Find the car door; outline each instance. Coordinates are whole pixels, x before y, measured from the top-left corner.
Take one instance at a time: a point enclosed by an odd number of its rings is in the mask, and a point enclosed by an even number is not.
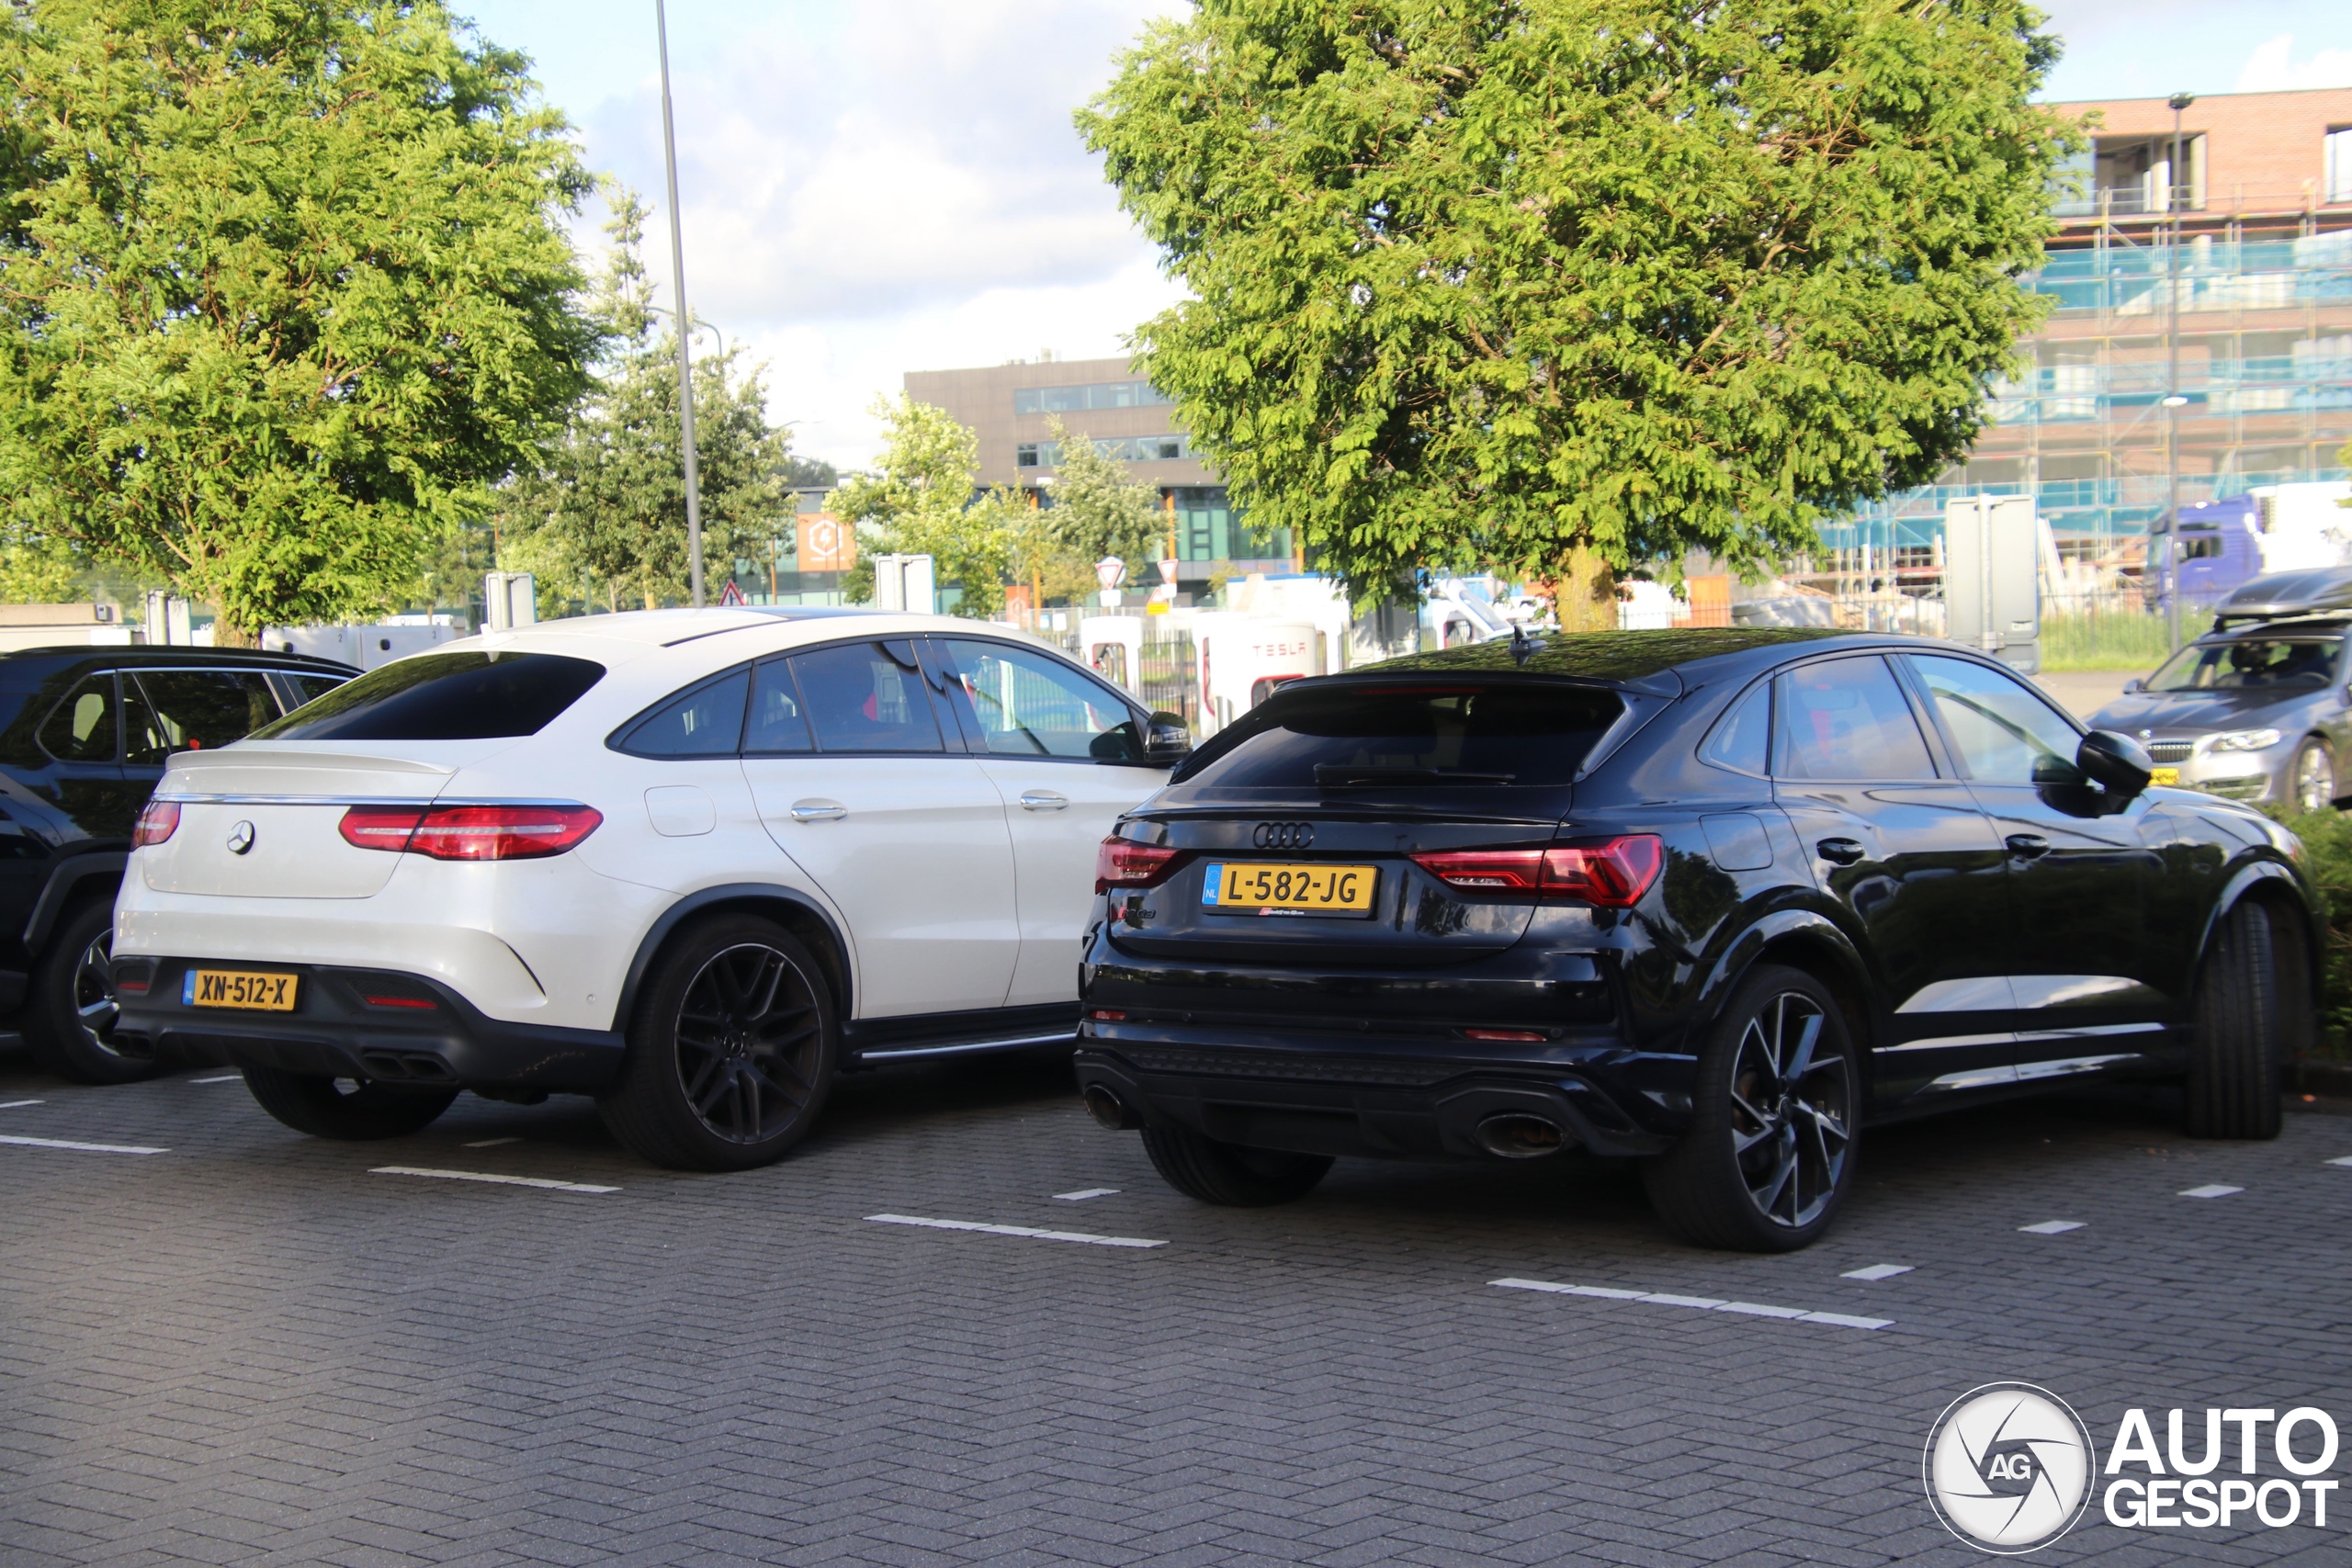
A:
[[[1797,830],[1821,889],[1840,903],[1877,973],[1889,1015],[1875,1060],[1874,1087],[1880,1106],[1966,1098],[2014,1083],[2004,923],[2007,910],[2003,849],[1965,782],[1939,768],[1913,706],[1883,657],[1869,653],[1808,661],[1779,675],[1774,689],[1773,796]]]
[[[104,671],[85,677],[60,696],[36,730],[37,742],[48,759],[36,791],[50,797],[92,840],[127,840],[152,786],[150,781],[127,782],[121,761],[121,703],[117,675]]]
[[[2074,762],[2079,729],[2030,687],[2006,671],[1954,656],[1902,655],[1927,700],[1934,719],[2004,845],[2010,908],[2006,964],[2016,1002],[2017,1066],[2023,1080],[2113,1069],[2162,1049],[2165,1021],[2177,1015],[2190,976],[2195,937],[2187,903],[2164,897],[2161,843],[2166,836],[2156,797],[2146,793],[2122,802],[2089,785]]]
[[[1118,818],[1165,784],[1169,773],[1144,762],[1145,720],[1114,690],[1038,650],[985,638],[933,638],[951,705],[983,770],[1001,796],[1013,852],[1021,946],[1006,1004],[1015,1006],[1075,1001],[1081,935],[1092,907],[1096,852]]]
[[[1002,1007],[1020,953],[1014,862],[1001,797],[933,695],[911,638],[835,643],[765,660],[756,667],[741,765],[765,830],[842,911],[859,965],[854,1016],[879,1019]]]

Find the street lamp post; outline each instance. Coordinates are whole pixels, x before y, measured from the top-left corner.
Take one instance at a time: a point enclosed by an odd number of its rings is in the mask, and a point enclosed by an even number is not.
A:
[[[2180,241],[2182,113],[2196,101],[2191,94],[2176,93],[2167,100],[2173,112],[2173,130],[2165,196],[2170,231],[2167,248],[2167,322],[2168,376],[2165,400],[2167,491],[2165,549],[2168,584],[2168,647],[2175,651],[2181,646],[2182,599],[2177,436],[2179,412],[2186,400],[2179,388],[2179,338],[2178,258]]]
[[[662,84],[662,107],[675,301],[691,595],[694,607],[704,607],[706,598],[690,343],[692,334],[684,278],[682,227],[680,216],[664,0],[656,0]]]

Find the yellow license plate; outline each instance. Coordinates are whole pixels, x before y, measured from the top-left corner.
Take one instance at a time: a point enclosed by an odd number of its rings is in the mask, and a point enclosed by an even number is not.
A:
[[[284,974],[198,969],[187,972],[183,986],[183,1005],[258,1010],[291,1011],[295,1006],[299,976]]]
[[[2180,781],[2180,770],[2175,766],[2157,766],[2151,769],[2150,782],[2153,785],[2177,786]]]
[[[1367,916],[1372,912],[1378,869],[1368,865],[1245,863],[1212,863],[1205,870],[1202,898],[1204,908],[1261,914],[1317,914]]]

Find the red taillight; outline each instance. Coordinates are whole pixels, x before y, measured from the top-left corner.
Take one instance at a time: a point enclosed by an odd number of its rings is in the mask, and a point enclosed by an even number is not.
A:
[[[132,842],[134,848],[147,847],[163,843],[170,839],[178,826],[181,815],[180,803],[171,800],[151,799],[142,809],[135,826]]]
[[[1542,1043],[1546,1037],[1541,1031],[1510,1029],[1465,1028],[1463,1032],[1469,1040],[1494,1043]]]
[[[433,1000],[417,997],[392,995],[363,994],[364,1002],[373,1007],[417,1010],[434,1010],[436,1005]]]
[[[1634,833],[1601,842],[1557,846],[1544,850],[1525,849],[1433,852],[1411,855],[1411,860],[1451,886],[1490,894],[1512,894],[1580,902],[1602,908],[1625,908],[1637,903],[1655,880],[1665,858],[1658,836]]]
[[[1099,895],[1114,888],[1148,888],[1159,885],[1173,873],[1186,852],[1171,848],[1138,843],[1114,837],[1103,840],[1098,849],[1095,890]]]
[[[565,804],[423,807],[364,806],[349,807],[338,826],[345,840],[357,847],[397,852],[413,852],[445,861],[485,861],[542,858],[564,852],[586,838],[602,821],[601,813],[590,807]]]

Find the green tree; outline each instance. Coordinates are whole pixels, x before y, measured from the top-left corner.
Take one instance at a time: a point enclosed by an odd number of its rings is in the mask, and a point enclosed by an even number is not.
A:
[[[884,445],[874,471],[853,475],[826,497],[825,509],[858,530],[861,559],[842,581],[843,596],[859,603],[874,594],[870,553],[930,554],[941,586],[955,582],[963,590],[959,614],[981,619],[998,615],[1003,604],[1002,584],[1027,504],[999,491],[975,501],[972,494],[978,465],[976,435],[942,409],[914,401],[902,393],[896,401],[878,398],[870,411],[886,423]]]
[[[606,231],[613,243],[594,294],[592,314],[607,344],[596,381],[536,471],[514,487],[508,516],[513,527],[501,536],[502,564],[551,574],[550,582],[593,583],[614,609],[626,598],[650,607],[691,594],[675,334],[661,319],[642,255],[645,209],[634,192],[615,186]],[[743,364],[741,349],[730,344],[721,354],[698,358],[694,378],[698,466],[707,577],[714,584],[729,575],[736,558],[764,555],[767,535],[789,511],[785,493],[790,461],[786,433],[767,423],[763,368]]]
[[[2053,170],[2080,135],[2029,101],[2058,50],[2018,0],[1857,0],[1849,6],[1752,0],[1661,7],[1650,0],[1371,0],[1343,7],[1275,0],[1202,0],[1189,17],[1152,27],[1078,127],[1192,299],[1139,330],[1148,368],[1261,527],[1293,527],[1361,598],[1381,595],[1417,569],[1476,570],[1561,581],[1563,625],[1612,624],[1611,572],[1700,547],[1747,572],[1815,543],[1817,518],[1929,477],[1965,450],[1983,423],[1986,387],[2044,308],[2013,280],[2039,263]]]
[[[250,643],[261,626],[365,615],[404,601],[440,534],[491,509],[491,488],[541,442],[579,392],[594,334],[568,303],[579,279],[562,220],[589,186],[560,114],[535,105],[521,55],[460,38],[435,0],[44,0],[14,9],[0,34],[0,75],[8,83],[8,131],[0,147],[0,478],[19,529],[171,581],[184,595],[218,604],[221,638]]]
[[[1057,468],[1050,491],[1052,505],[1046,514],[1050,528],[1068,552],[1080,559],[1091,584],[1094,563],[1114,557],[1126,563],[1130,585],[1145,583],[1148,563],[1160,559],[1167,544],[1168,517],[1160,511],[1154,490],[1131,482],[1122,463],[1100,452],[1091,439],[1071,434],[1057,417],[1049,422],[1049,431],[1057,446]]]

